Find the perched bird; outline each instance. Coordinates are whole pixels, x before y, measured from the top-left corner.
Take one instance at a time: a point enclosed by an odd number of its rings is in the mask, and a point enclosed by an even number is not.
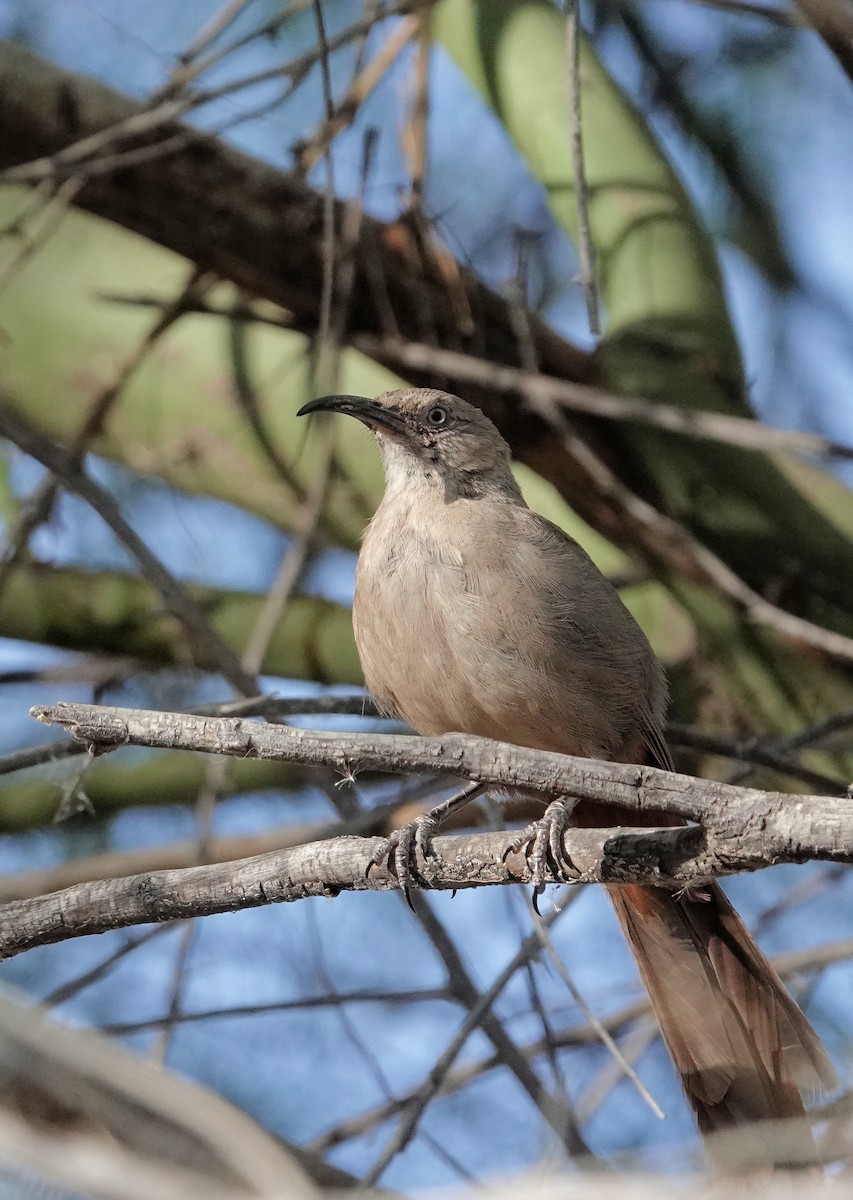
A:
[[[666,699],[664,674],[645,636],[616,591],[578,544],[553,523],[528,509],[510,469],[510,450],[492,422],[478,409],[455,396],[431,389],[403,389],[371,399],[347,395],[323,397],[304,405],[299,415],[325,410],[350,414],[374,431],[387,478],[384,497],[366,531],[358,562],[353,618],[356,641],[368,688],[379,707],[426,735],[460,732],[572,755],[673,769],[662,728]],[[716,882],[682,893],[644,885],[611,886],[607,889],[652,1001],[668,1049],[703,1133],[768,1119],[804,1116],[800,1088],[834,1087],[835,1075],[817,1036]],[[640,814],[581,802],[571,814],[551,809],[533,870],[541,875],[543,849],[559,844],[564,820],[584,826],[638,825]],[[791,1165],[815,1160],[810,1132],[806,1128],[777,1160]],[[666,814],[648,814],[653,825],[668,824]]]

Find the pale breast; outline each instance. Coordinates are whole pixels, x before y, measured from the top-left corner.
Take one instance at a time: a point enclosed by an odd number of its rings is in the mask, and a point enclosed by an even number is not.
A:
[[[428,736],[456,730],[582,756],[636,758],[644,717],[661,704],[655,693],[657,668],[645,638],[613,590],[581,550],[524,507],[478,500],[431,507],[431,520],[421,521],[415,506],[382,506],[366,534],[358,565],[354,628],[366,681],[377,703]]]

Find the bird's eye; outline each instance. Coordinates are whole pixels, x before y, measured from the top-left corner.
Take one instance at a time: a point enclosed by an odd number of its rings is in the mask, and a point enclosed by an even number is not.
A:
[[[447,409],[440,405],[436,405],[427,412],[427,421],[430,426],[437,428],[445,425],[448,420],[448,413]]]

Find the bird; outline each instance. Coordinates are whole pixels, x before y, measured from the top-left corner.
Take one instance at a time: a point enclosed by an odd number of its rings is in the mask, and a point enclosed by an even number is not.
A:
[[[353,627],[366,684],[378,708],[428,737],[459,732],[568,755],[674,769],[662,728],[668,696],[664,673],[643,631],[614,588],[575,539],[527,506],[513,474],[509,446],[486,414],[461,398],[433,388],[403,388],[374,397],[326,395],[301,406],[298,416],[324,411],[349,415],[371,429],[379,446],[385,477],[384,495],[364,534],[357,564]],[[802,1090],[816,1092],[835,1087],[835,1073],[819,1038],[715,880],[683,891],[640,884],[607,885],[607,891],[650,998],[663,1038],[703,1136],[761,1121],[805,1117]],[[638,823],[638,814],[609,806],[559,802],[520,837],[535,842],[533,877],[540,882],[566,823],[595,828]],[[804,1128],[774,1160],[774,1166],[797,1166],[816,1161],[811,1131]],[[648,813],[649,824],[678,824],[677,817]]]

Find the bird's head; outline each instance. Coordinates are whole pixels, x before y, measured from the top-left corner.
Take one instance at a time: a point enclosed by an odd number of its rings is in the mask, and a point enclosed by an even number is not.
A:
[[[297,412],[299,416],[321,411],[340,412],[354,417],[372,430],[379,444],[389,485],[419,475],[443,485],[447,499],[473,495],[494,486],[515,491],[515,484],[509,467],[510,457],[509,447],[492,422],[482,411],[458,397],[435,389],[410,388],[386,392],[374,399],[349,395],[326,396],[307,403]]]

